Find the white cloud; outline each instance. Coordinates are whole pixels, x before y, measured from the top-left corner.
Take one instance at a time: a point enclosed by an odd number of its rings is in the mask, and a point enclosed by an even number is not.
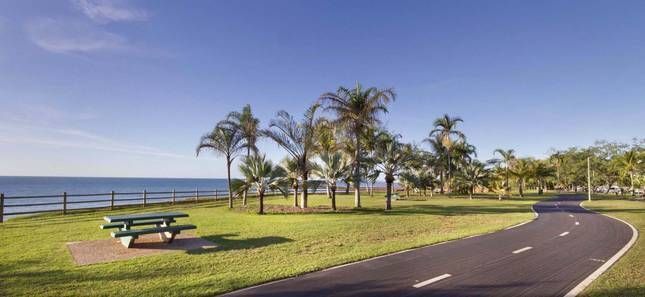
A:
[[[83,22],[62,20],[57,20],[49,18],[42,18],[29,21],[26,25],[26,30],[32,42],[46,50],[57,53],[73,53],[112,50],[125,50],[129,48],[126,39],[119,35],[113,33],[107,32]]]
[[[103,0],[73,0],[74,5],[88,17],[94,21],[100,23],[128,21],[140,21],[148,19],[148,14],[145,10],[129,7],[123,1]]]

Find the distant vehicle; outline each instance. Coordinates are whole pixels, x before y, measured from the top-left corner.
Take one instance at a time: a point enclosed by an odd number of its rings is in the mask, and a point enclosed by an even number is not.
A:
[[[622,189],[621,188],[616,186],[612,186],[609,190],[608,193],[610,193],[617,194],[622,193]]]
[[[642,195],[644,194],[644,190],[642,189],[634,189],[634,194],[638,195]]]

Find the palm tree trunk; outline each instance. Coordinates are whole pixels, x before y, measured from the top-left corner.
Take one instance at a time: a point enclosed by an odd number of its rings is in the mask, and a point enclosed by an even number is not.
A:
[[[307,182],[308,178],[308,174],[306,171],[302,176],[303,180],[301,196],[301,208],[303,208],[303,209],[308,207],[307,201],[308,199],[308,187]]]
[[[433,196],[434,189],[432,187],[430,193],[430,198],[434,197]]]
[[[450,152],[448,149],[448,166],[447,179],[448,189],[448,193],[449,195],[452,191],[451,174],[451,159]]]
[[[327,184],[326,189],[327,198],[331,198],[331,192],[329,184],[328,186]]]
[[[227,175],[228,191],[228,195],[229,197],[228,202],[228,206],[229,208],[233,208],[233,199],[231,185],[231,162],[230,158],[227,158]]]
[[[293,186],[294,191],[293,198],[294,199],[293,201],[294,207],[298,207],[298,187],[297,180],[296,182]]]
[[[244,207],[248,206],[247,205],[247,202],[248,190],[244,190],[243,195],[243,200],[242,202]],[[250,147],[247,146],[247,159],[250,155]]]
[[[390,181],[386,181],[386,210],[391,210],[391,200],[392,182]]]
[[[259,199],[259,211],[258,213],[262,215],[263,213],[264,215],[264,192],[262,191],[258,191]]]
[[[331,189],[331,200],[332,210],[336,211],[336,186],[332,186]]]
[[[444,174],[443,169],[440,173],[440,193],[443,194],[444,194]]]
[[[472,198],[474,191],[474,186],[471,186],[469,190],[469,199],[472,200]]]
[[[524,197],[523,192],[524,185],[523,180],[519,180],[518,185],[519,183],[519,193],[520,197]]]
[[[356,139],[355,158],[354,189],[355,187],[355,207],[357,208],[361,208],[360,185],[360,132],[357,128],[354,132],[354,135]]]
[[[630,172],[630,185],[631,183],[630,188],[631,188],[632,196],[635,196],[634,181],[634,176],[633,172]]]

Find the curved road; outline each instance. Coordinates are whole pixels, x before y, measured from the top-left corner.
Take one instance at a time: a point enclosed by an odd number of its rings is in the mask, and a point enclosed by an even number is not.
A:
[[[590,212],[579,206],[582,196],[560,196],[534,205],[534,209],[539,215],[538,219],[524,225],[498,232],[421,248],[328,269],[232,292],[225,296],[457,296],[564,296],[623,248],[633,236],[631,227],[617,220],[598,214]]]

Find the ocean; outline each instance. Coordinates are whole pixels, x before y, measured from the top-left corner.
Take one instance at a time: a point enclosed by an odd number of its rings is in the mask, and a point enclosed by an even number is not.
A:
[[[170,194],[153,194],[156,192],[170,192],[174,190],[178,192],[192,192],[177,194],[178,200],[185,199],[180,196],[187,196],[194,197],[193,192],[200,191],[209,195],[214,195],[212,191],[219,190],[221,196],[225,196],[227,187],[226,179],[171,178],[114,178],[92,177],[30,177],[0,176],[0,193],[4,193],[6,198],[4,202],[4,213],[17,213],[35,211],[53,211],[62,209],[62,205],[54,203],[61,203],[63,191],[68,193],[68,209],[74,209],[94,207],[106,207],[110,205],[110,195],[96,196],[73,196],[77,194],[94,194],[116,192],[129,194],[117,195],[115,205],[137,204],[142,203],[143,190],[153,193],[148,195],[149,203],[171,201]],[[22,198],[15,199],[11,197],[32,196],[49,196],[56,195],[56,197]],[[25,204],[33,204],[28,206],[13,206]],[[124,201],[117,201],[120,199],[132,199]],[[83,201],[90,201],[86,203],[79,203]]]

